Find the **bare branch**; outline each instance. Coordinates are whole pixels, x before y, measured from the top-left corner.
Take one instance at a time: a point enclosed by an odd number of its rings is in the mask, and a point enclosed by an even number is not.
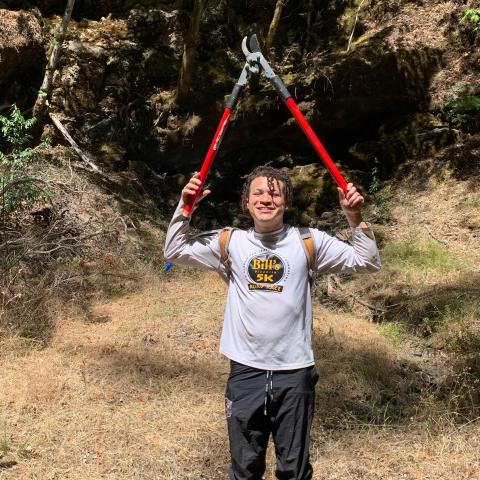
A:
[[[58,129],[62,134],[67,141],[68,141],[75,151],[85,163],[91,167],[96,173],[102,173],[100,169],[93,162],[80,148],[73,138],[71,136],[58,118],[54,114],[50,113],[50,117]]]
[[[272,20],[270,24],[264,49],[267,54],[274,41],[280,20],[283,8],[287,0],[277,0],[274,13]]]
[[[387,313],[388,309],[375,306],[362,300],[356,295],[353,293],[346,291],[342,284],[340,282],[338,278],[334,275],[330,275],[329,277],[338,289],[342,291],[346,295],[350,297],[355,301],[361,305],[366,307],[376,312],[383,313]]]
[[[195,0],[188,30],[185,37],[184,49],[182,57],[182,62],[178,80],[175,98],[176,102],[181,106],[185,105],[190,96],[190,89],[192,81],[195,59],[199,37],[200,25],[202,14],[206,6],[207,0]]]
[[[358,19],[360,10],[365,0],[362,0],[359,5],[357,9],[353,27],[350,35],[348,44],[347,49],[347,53],[349,52],[354,33]]]
[[[9,190],[22,184],[31,183],[42,183],[46,185],[50,182],[48,182],[42,179],[35,177],[24,177],[14,180],[10,181],[0,192],[0,196],[4,196]]]

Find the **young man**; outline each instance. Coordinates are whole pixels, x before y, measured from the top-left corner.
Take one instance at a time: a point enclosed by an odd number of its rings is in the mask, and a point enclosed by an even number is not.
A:
[[[220,351],[231,361],[231,372],[227,384],[225,403],[230,443],[231,463],[229,474],[231,480],[261,480],[265,469],[265,456],[269,435],[273,437],[277,459],[276,476],[283,480],[308,480],[313,476],[309,457],[309,440],[314,408],[314,389],[318,376],[315,370],[312,346],[312,308],[310,290],[311,273],[358,272],[375,272],[381,267],[375,239],[369,225],[362,220],[361,211],[364,199],[352,184],[348,184],[346,196],[339,188],[340,205],[352,230],[353,245],[349,245],[316,229],[309,229],[315,247],[311,258],[298,229],[283,223],[284,214],[292,202],[292,182],[285,173],[267,166],[255,168],[245,181],[241,203],[252,218],[254,227],[248,230],[233,230],[228,245],[228,261],[224,261],[225,244],[219,241],[220,231],[194,237],[189,235],[189,218],[183,217],[182,208],[188,197],[197,191],[201,182],[197,176],[192,177],[182,191],[182,197],[168,229],[165,245],[165,257],[175,262],[216,270],[229,284]],[[198,198],[202,199],[211,192],[205,190]]]

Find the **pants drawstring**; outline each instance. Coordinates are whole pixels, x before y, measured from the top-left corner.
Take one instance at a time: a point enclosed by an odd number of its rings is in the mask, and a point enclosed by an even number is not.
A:
[[[266,374],[265,396],[264,403],[264,414],[266,417],[267,413],[267,408],[268,402],[270,399],[270,404],[273,400],[273,371],[267,371]]]

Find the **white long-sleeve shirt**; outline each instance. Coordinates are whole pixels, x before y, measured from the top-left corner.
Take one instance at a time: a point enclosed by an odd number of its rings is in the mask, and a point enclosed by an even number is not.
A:
[[[175,212],[167,232],[164,252],[167,259],[176,263],[196,266],[216,271],[229,283],[223,327],[220,344],[220,352],[230,359],[252,367],[267,370],[288,370],[306,367],[314,364],[312,344],[312,304],[310,290],[308,261],[298,233],[295,228],[285,224],[279,231],[258,234],[254,229],[233,231],[229,245],[230,276],[220,260],[219,231],[193,236],[189,235],[189,219],[183,216],[181,201]],[[376,272],[381,264],[376,243],[371,229],[352,228],[353,246],[341,241],[321,231],[311,228],[316,250],[315,272],[319,274],[341,272]]]

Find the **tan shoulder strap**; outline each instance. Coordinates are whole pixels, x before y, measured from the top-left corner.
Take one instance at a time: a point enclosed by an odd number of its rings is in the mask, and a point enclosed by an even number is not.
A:
[[[233,229],[232,227],[226,227],[221,230],[219,234],[219,238],[220,258],[222,263],[224,264],[227,262],[229,255],[228,251],[228,247]]]
[[[314,240],[310,230],[308,227],[298,227],[297,230],[308,261],[309,269],[313,271],[315,264],[315,258],[316,256]]]

